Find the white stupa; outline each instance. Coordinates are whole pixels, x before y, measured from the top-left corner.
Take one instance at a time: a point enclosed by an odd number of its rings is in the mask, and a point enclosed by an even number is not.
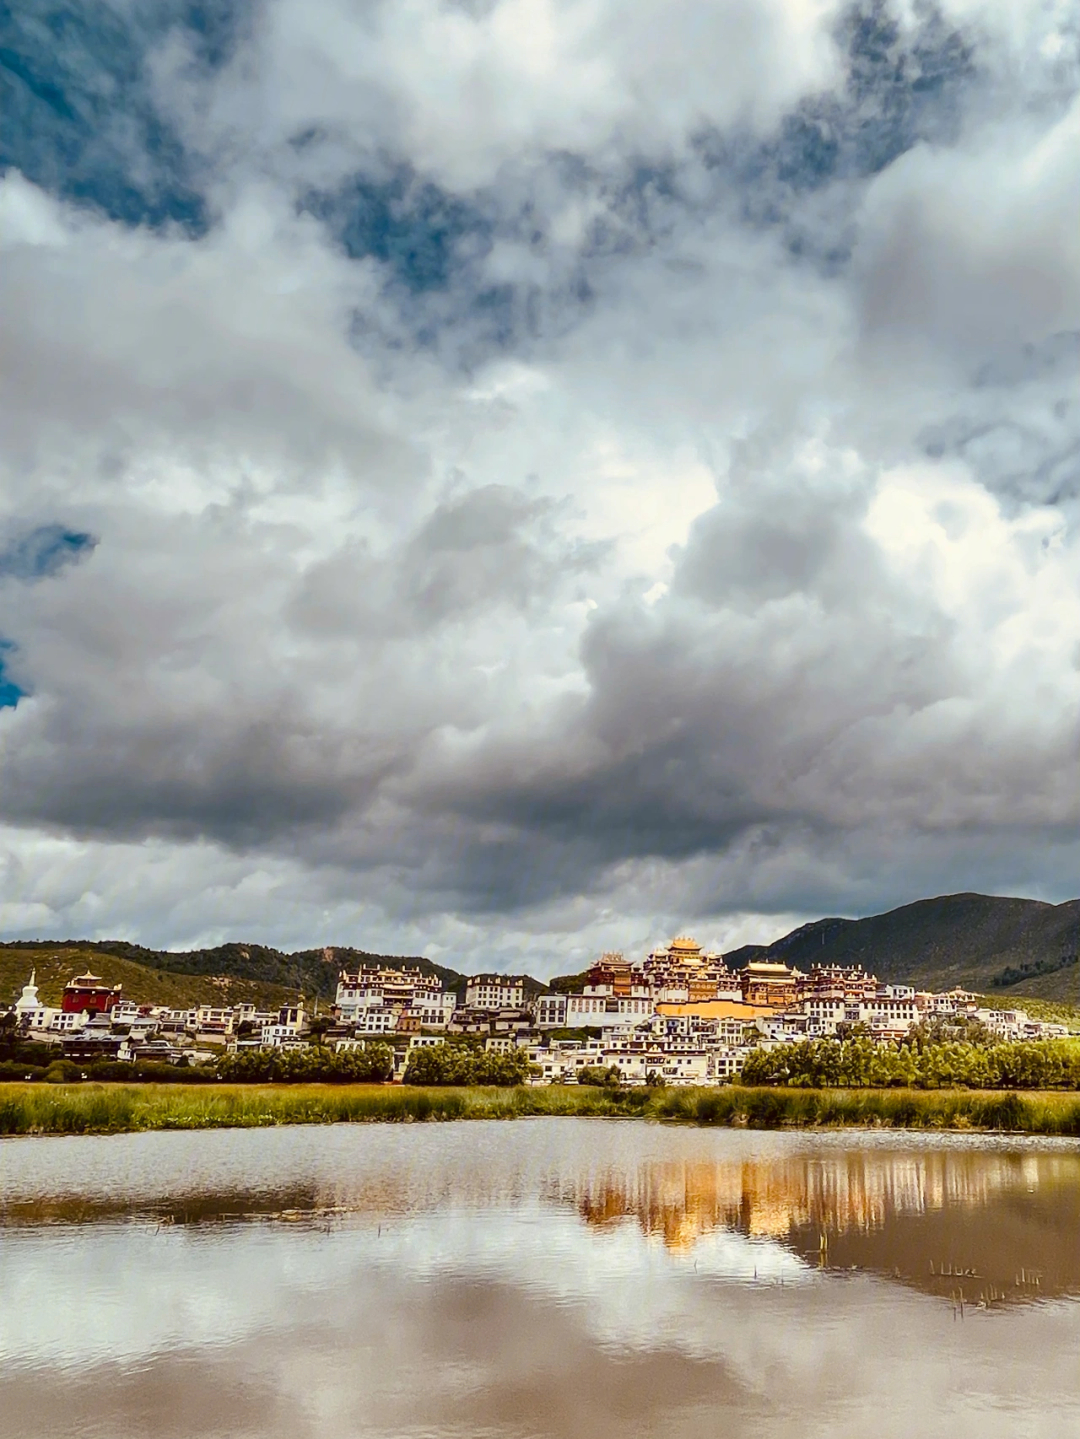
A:
[[[20,997],[16,1002],[14,1007],[17,1018],[29,1017],[44,1007],[38,997],[38,988],[36,984],[36,967],[32,972],[29,982],[24,986]]]

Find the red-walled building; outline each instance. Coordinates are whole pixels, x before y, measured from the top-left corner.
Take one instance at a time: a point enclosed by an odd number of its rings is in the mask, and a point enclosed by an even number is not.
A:
[[[62,998],[61,1008],[63,1012],[80,1013],[87,1011],[91,1013],[108,1013],[122,996],[122,984],[110,987],[103,984],[100,977],[87,973],[73,978],[65,987]]]

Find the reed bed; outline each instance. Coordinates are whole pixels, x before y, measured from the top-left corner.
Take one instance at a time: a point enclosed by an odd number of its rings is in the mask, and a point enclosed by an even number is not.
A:
[[[882,1090],[816,1090],[744,1087],[617,1090],[586,1086],[521,1088],[424,1088],[365,1085],[216,1085],[198,1086],[99,1084],[51,1085],[14,1083],[0,1086],[0,1135],[117,1133],[144,1130],[228,1128],[304,1124],[512,1119],[533,1116],[632,1117],[703,1126],[749,1127],[755,1129],[845,1127],[1002,1132],[1080,1136],[1080,1095],[1064,1092],[1022,1092]]]
[[[195,1086],[100,1084],[49,1085],[16,1083],[0,1086],[0,1135],[106,1133],[169,1129],[200,1129],[353,1122],[405,1122],[516,1118],[534,1115],[587,1115],[608,1116],[643,1112],[647,1096],[644,1091],[618,1092],[584,1087],[534,1088],[433,1088],[368,1085],[215,1085]]]
[[[679,1089],[660,1092],[649,1109],[656,1118],[700,1125],[728,1125],[760,1129],[849,1127],[934,1130],[962,1130],[1080,1136],[1080,1097],[1074,1092],[1012,1092],[952,1090],[808,1089],[748,1088],[733,1086],[721,1089]]]

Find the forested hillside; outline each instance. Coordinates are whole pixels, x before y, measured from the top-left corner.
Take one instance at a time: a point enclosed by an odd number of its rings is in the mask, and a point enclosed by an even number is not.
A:
[[[333,1000],[340,970],[371,963],[394,969],[414,968],[437,977],[464,1002],[466,975],[421,956],[387,956],[342,945],[289,952],[262,945],[233,942],[210,948],[185,951],[158,950],[121,940],[96,941],[66,940],[60,941],[12,941],[0,944],[0,1004],[15,997],[36,965],[42,1001],[57,1004],[64,983],[77,972],[90,968],[110,983],[123,983],[125,994],[140,1003],[167,1003],[177,1008],[194,1003],[251,1001],[274,1007],[301,992],[309,1002]],[[526,976],[526,991],[533,993],[546,990],[544,983]]]
[[[1032,996],[1080,1005],[1080,899],[1054,905],[1032,900],[961,894],[919,901],[884,914],[860,919],[826,918],[809,923],[768,946],[746,946],[725,956],[736,967],[758,957],[780,960],[806,970],[814,962],[861,964],[885,980],[941,989],[959,985],[1004,1001]],[[0,946],[0,1001],[14,996],[36,964],[43,999],[55,1003],[66,978],[89,966],[139,1001],[176,1004],[207,1002],[214,996],[272,1004],[302,992],[309,1000],[332,1001],[340,968],[375,962],[393,968],[413,967],[437,976],[463,999],[464,975],[421,956],[385,956],[339,945],[289,953],[264,945],[233,942],[210,948],[186,951],[156,950],[125,941],[11,941]],[[583,975],[550,981],[558,989]],[[526,987],[535,992],[546,986],[530,978]],[[477,964],[478,971],[500,967],[490,962]]]
[[[1080,1001],[1080,899],[1053,906],[1039,901],[960,893],[916,902],[886,913],[857,920],[826,918],[803,926],[768,946],[746,946],[727,955],[728,962],[739,966],[754,958],[774,959],[805,969],[815,962],[861,964],[885,980],[942,989],[956,985],[1003,998],[1039,996],[1075,1004]]]
[[[173,973],[139,964],[96,946],[73,943],[0,945],[0,1006],[16,998],[34,969],[42,1002],[57,1007],[65,984],[72,977],[89,969],[110,984],[122,984],[125,996],[134,1002],[184,1008],[203,1003],[218,1005],[251,1002],[265,1009],[276,1008],[287,999],[296,997],[293,988],[249,978]]]

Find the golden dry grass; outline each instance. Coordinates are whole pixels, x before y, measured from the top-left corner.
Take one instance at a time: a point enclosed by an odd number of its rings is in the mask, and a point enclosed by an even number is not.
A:
[[[636,1117],[680,1123],[761,1128],[856,1127],[1014,1132],[1054,1135],[1080,1135],[1080,1097],[1076,1093],[883,1090],[806,1090],[745,1087],[611,1090],[582,1086],[446,1089],[367,1085],[140,1085],[86,1083],[66,1085],[9,1083],[0,1086],[0,1134],[114,1133],[143,1130],[248,1127],[275,1125],[519,1118],[533,1116]]]

